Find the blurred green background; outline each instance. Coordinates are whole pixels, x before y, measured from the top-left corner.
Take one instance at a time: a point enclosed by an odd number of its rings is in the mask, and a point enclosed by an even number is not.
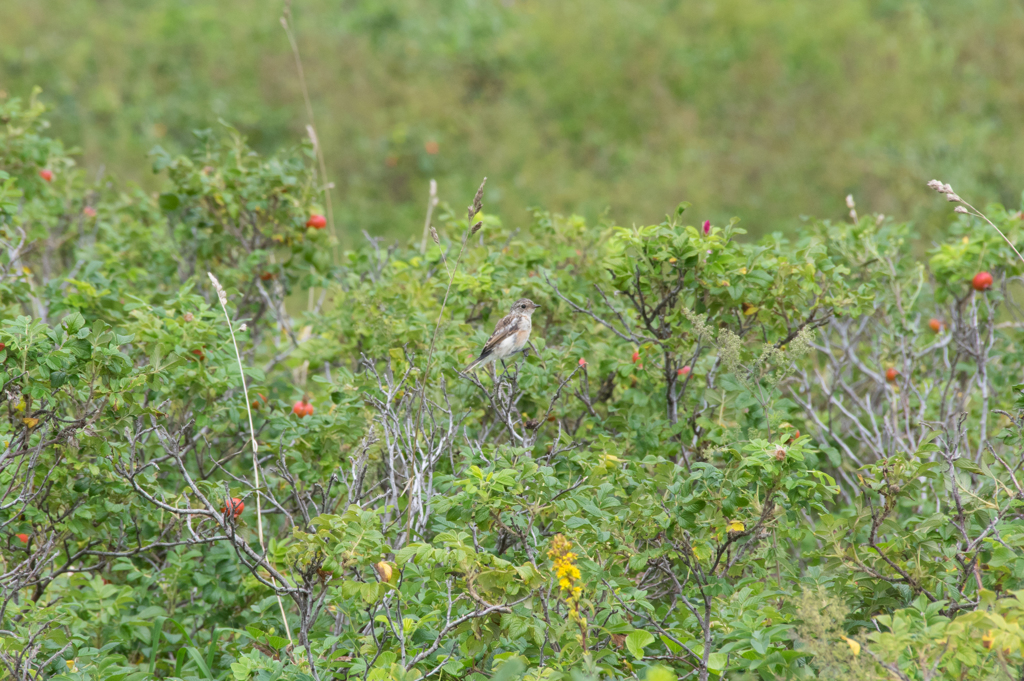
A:
[[[332,181],[339,229],[350,240],[362,229],[396,235],[420,232],[429,178],[437,177],[442,199],[463,207],[483,175],[489,176],[486,208],[513,224],[527,220],[530,205],[611,218],[624,224],[657,221],[681,200],[693,202],[691,220],[740,218],[751,233],[796,228],[801,215],[841,217],[846,193],[854,193],[860,209],[914,219],[925,227],[950,209],[923,185],[937,176],[980,205],[994,199],[1016,207],[1024,181],[1024,5],[1009,0],[647,0],[294,0],[295,25]],[[81,149],[85,165],[156,189],[145,155],[156,143],[177,151],[190,145],[191,129],[214,126],[220,117],[239,127],[261,151],[295,143],[304,134],[305,116],[295,67],[281,24],[282,0],[5,0],[0,11],[0,87],[11,96],[28,96],[32,85],[42,85],[56,135]]]

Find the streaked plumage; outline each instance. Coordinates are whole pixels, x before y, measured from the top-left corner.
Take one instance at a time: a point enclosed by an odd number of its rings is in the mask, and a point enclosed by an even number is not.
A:
[[[480,366],[499,360],[505,359],[522,350],[528,343],[532,327],[531,315],[539,307],[528,299],[523,298],[515,302],[511,308],[510,313],[498,322],[494,331],[482,350],[478,358],[467,367],[465,371],[470,371]]]

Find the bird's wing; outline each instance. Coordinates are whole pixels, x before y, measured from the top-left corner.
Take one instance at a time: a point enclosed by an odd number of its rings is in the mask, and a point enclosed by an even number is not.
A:
[[[521,316],[509,314],[498,322],[494,331],[486,343],[480,354],[481,358],[486,356],[492,353],[497,345],[516,333],[520,328]]]

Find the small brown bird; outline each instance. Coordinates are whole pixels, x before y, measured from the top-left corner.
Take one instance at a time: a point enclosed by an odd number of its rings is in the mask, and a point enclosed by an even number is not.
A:
[[[504,360],[522,350],[528,343],[532,327],[531,315],[540,306],[525,298],[517,301],[513,304],[509,314],[499,321],[493,333],[482,350],[478,358],[465,369],[467,372],[497,360]]]

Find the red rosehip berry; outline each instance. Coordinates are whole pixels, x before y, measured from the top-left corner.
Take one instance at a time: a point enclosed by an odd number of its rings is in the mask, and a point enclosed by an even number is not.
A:
[[[303,400],[299,400],[293,404],[293,413],[300,418],[314,414],[314,409],[313,405]]]
[[[943,329],[945,325],[942,321],[938,319],[933,318],[929,320],[928,324],[930,328],[933,332],[938,333]]]
[[[632,361],[635,365],[639,360],[640,355],[638,351],[634,351],[632,355]]]
[[[890,367],[886,372],[886,378],[888,382],[894,382],[900,373],[894,368]]]
[[[429,140],[424,144],[424,148],[427,154],[431,155],[435,155],[439,153],[439,143],[433,140]]]
[[[977,291],[984,291],[990,288],[993,283],[993,277],[988,271],[982,271],[975,275],[972,280],[972,287]]]
[[[40,178],[47,182],[51,182],[54,175],[52,171],[48,169],[43,169],[38,172]]]
[[[245,506],[244,502],[239,498],[233,498],[220,508],[222,514],[223,514],[229,511],[236,520],[244,510]]]
[[[691,366],[687,365],[677,370],[677,375],[685,377],[689,375],[691,371]]]
[[[584,358],[580,358],[578,362],[579,366],[581,367],[585,367],[587,364],[586,360]]]
[[[97,216],[97,212],[96,209],[90,206],[83,207],[83,213],[88,217],[93,218]]]
[[[322,215],[318,214],[313,214],[308,220],[306,224],[307,227],[311,227],[315,229],[323,229],[327,226],[327,222],[326,218]]]
[[[29,541],[29,535],[24,533],[20,533],[16,535],[19,540],[23,543],[27,544]]]

